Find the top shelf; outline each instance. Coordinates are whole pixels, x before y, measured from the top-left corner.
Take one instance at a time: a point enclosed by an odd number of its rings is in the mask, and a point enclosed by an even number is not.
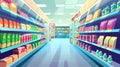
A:
[[[85,24],[80,24],[78,27],[78,28],[82,26],[96,22],[102,20],[113,17],[114,16],[119,15],[120,14],[120,10],[116,10],[116,11],[110,13],[106,15],[98,17],[98,18],[89,22],[83,23]]]
[[[0,11],[2,16],[4,13],[4,17],[8,17],[9,16],[13,18],[17,18],[22,20],[25,21],[29,22],[31,24],[35,25],[39,27],[43,28],[45,27],[40,24],[36,23],[33,21],[18,14],[13,12],[10,10],[1,6],[0,7]],[[23,21],[22,23],[24,23]]]

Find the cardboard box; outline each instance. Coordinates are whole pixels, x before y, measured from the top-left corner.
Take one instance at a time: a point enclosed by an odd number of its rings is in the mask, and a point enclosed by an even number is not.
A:
[[[0,60],[0,67],[6,67],[10,65],[11,63],[12,65],[12,57],[7,57],[5,58]]]

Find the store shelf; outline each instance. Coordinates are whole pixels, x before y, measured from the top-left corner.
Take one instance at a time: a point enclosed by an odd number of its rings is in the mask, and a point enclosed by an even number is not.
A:
[[[109,67],[113,66],[109,64],[101,59],[95,55],[81,48],[77,45],[74,45],[74,46],[83,52],[88,56],[93,59],[93,60],[97,62],[105,67]]]
[[[40,38],[42,39],[31,40],[33,41],[26,42],[12,46],[6,48],[0,49],[0,53],[3,53],[11,50],[19,47],[22,46],[26,45],[30,43],[35,42],[46,38]]]
[[[93,43],[86,41],[78,39],[76,39],[82,42],[96,46],[109,51],[116,53],[116,54],[120,54],[120,50],[112,49],[107,48],[103,46]]]
[[[4,17],[8,17],[9,16],[15,19],[23,19],[21,20],[26,21],[30,23],[31,24],[38,26],[42,28],[43,28],[45,27],[41,25],[32,21],[32,20],[26,18],[16,13],[15,13],[8,9],[1,6],[0,7],[0,11],[2,15],[2,17],[4,13]]]
[[[44,32],[42,32],[31,30],[24,30],[20,29],[8,28],[1,28],[0,26],[0,31],[3,32],[13,32],[26,33],[33,33],[44,34]]]
[[[100,30],[88,32],[78,32],[76,33],[83,34],[89,34],[102,33],[119,33],[120,31],[120,29],[114,29],[112,30]]]
[[[43,44],[43,45],[35,49],[34,49],[30,52],[26,54],[22,57],[18,59],[18,60],[14,62],[10,65],[8,66],[11,67],[15,67],[22,62],[28,58],[35,53],[40,49],[46,45],[46,43]]]
[[[104,16],[99,17],[96,19],[89,22],[83,23],[85,24],[80,24],[78,27],[78,28],[85,25],[94,23],[95,22],[109,18],[111,18],[112,17],[120,14],[120,10],[116,10],[116,11],[110,13]]]

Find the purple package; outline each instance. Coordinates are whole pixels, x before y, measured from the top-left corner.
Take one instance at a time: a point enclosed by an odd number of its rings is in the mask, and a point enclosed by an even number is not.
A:
[[[90,52],[91,52],[91,45],[90,47],[89,45],[87,50]]]
[[[118,18],[112,18],[114,19],[110,19],[108,22],[107,26],[107,30],[109,30],[114,29],[117,19]]]
[[[107,20],[103,21],[102,21],[100,25],[100,30],[106,30],[107,28]]]

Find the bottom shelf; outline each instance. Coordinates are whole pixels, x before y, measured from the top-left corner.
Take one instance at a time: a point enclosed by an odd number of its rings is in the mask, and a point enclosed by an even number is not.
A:
[[[24,61],[28,58],[35,53],[40,49],[46,45],[46,43],[43,44],[43,45],[35,49],[33,49],[33,50],[22,57],[18,59],[18,60],[14,62],[10,65],[8,66],[11,67],[17,67],[17,65]]]
[[[93,54],[86,51],[78,46],[79,45],[74,45],[74,46],[83,52],[92,59],[104,67],[111,67],[113,66],[109,64],[104,61],[98,57]]]

